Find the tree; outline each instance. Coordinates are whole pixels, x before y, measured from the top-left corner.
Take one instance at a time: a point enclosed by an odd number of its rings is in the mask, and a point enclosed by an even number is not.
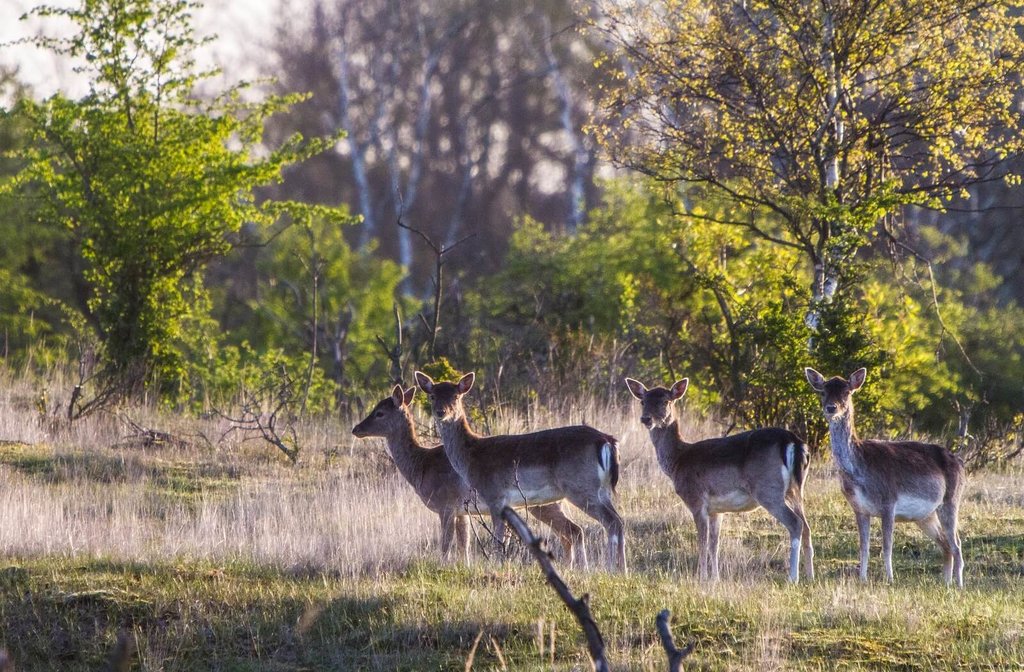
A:
[[[243,86],[232,87],[208,103],[193,96],[196,83],[213,73],[198,72],[192,55],[196,45],[189,14],[197,5],[189,0],[82,0],[76,8],[40,6],[32,14],[69,20],[75,31],[69,38],[35,38],[36,43],[79,62],[90,83],[89,94],[75,101],[58,94],[40,103],[24,99],[14,111],[27,121],[31,138],[21,155],[27,166],[6,187],[7,195],[33,195],[35,227],[63,227],[77,251],[70,274],[77,287],[78,306],[100,338],[105,354],[103,373],[106,382],[125,392],[157,379],[166,385],[186,379],[187,351],[213,339],[206,295],[201,274],[207,263],[231,249],[233,239],[245,223],[257,231],[283,221],[307,221],[315,216],[339,224],[347,219],[343,211],[272,200],[259,201],[255,189],[281,180],[283,170],[333,144],[334,138],[305,141],[297,135],[268,151],[261,144],[266,119],[297,101],[298,97],[274,97],[251,103],[243,101]]]
[[[347,200],[362,217],[358,244],[377,238],[381,254],[398,260],[417,281],[412,287],[418,292],[428,288],[434,260],[418,255],[414,234],[395,225],[397,218],[447,246],[474,232],[473,246],[463,246],[456,256],[474,255],[473,268],[489,269],[502,255],[516,215],[527,213],[554,229],[573,229],[599,195],[592,181],[596,148],[581,130],[592,104],[582,80],[592,75],[593,45],[570,28],[576,20],[570,2],[484,3],[455,0],[396,3],[385,0],[323,0],[316,2],[308,24],[281,35],[279,50],[281,83],[288,88],[314,91],[314,98],[288,118],[293,128],[320,129],[325,123],[348,133],[338,155],[324,156],[287,185],[317,200]]]
[[[593,128],[615,161],[666,182],[692,184],[724,197],[741,209],[727,220],[697,210],[687,213],[745,228],[755,236],[779,246],[799,250],[813,268],[808,325],[819,327],[823,309],[855,266],[855,255],[878,233],[899,249],[908,244],[899,231],[901,206],[911,204],[936,209],[971,185],[1003,179],[1019,182],[1019,167],[1006,159],[1022,149],[1022,122],[1015,99],[1024,52],[1020,38],[1022,3],[999,0],[898,2],[889,0],[753,0],[706,3],[695,0],[661,0],[657,2],[606,3],[589,23],[613,48],[598,64],[616,77],[614,85],[600,89],[602,115]]]

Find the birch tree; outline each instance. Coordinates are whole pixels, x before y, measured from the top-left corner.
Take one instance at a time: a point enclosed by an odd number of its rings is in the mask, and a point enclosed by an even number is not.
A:
[[[593,47],[573,28],[577,19],[566,1],[518,3],[449,1],[396,3],[386,0],[326,0],[315,5],[308,38],[289,34],[280,41],[282,81],[285,88],[316,91],[306,117],[295,119],[307,132],[325,123],[349,133],[329,171],[334,181],[332,198],[349,201],[363,218],[358,243],[379,239],[381,251],[416,273],[427,266],[409,231],[395,226],[397,218],[448,246],[472,232],[474,242],[459,253],[494,262],[503,251],[514,220],[526,212],[553,228],[573,230],[597,200],[592,178],[597,147],[581,131],[593,103],[581,80],[592,72]]]

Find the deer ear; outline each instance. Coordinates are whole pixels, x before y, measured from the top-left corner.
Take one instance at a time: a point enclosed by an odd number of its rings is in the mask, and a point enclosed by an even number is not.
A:
[[[863,367],[850,374],[848,381],[851,387],[851,391],[855,391],[861,387],[865,382],[867,373],[866,368]]]
[[[391,397],[396,407],[401,407],[403,404],[404,394],[403,389],[401,385],[395,385],[392,391]]]
[[[458,382],[458,388],[459,394],[466,394],[472,389],[475,379],[475,372],[470,372],[461,378]]]
[[[805,375],[807,380],[813,389],[819,392],[823,392],[824,390],[825,379],[821,374],[811,367],[805,367]]]
[[[672,385],[670,391],[672,400],[677,400],[683,396],[688,388],[688,378],[683,378]]]
[[[625,383],[632,395],[638,399],[642,400],[647,388],[640,382],[634,379],[628,377],[624,379]]]
[[[427,375],[419,371],[414,371],[414,377],[418,386],[426,393],[431,394],[434,386],[434,381]]]
[[[406,406],[410,405],[414,398],[416,391],[416,387],[414,386],[405,390],[403,397],[403,402]]]

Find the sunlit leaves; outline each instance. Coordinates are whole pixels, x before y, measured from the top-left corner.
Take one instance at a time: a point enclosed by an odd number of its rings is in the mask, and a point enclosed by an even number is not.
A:
[[[195,46],[189,11],[196,5],[185,0],[85,0],[75,8],[42,7],[35,14],[67,18],[78,29],[69,39],[39,39],[40,44],[84,62],[82,68],[90,77],[90,94],[76,101],[58,94],[43,102],[23,101],[18,111],[29,123],[31,140],[23,154],[27,166],[7,190],[37,188],[36,218],[67,229],[82,261],[81,278],[87,293],[82,306],[104,343],[110,372],[118,376],[131,370],[172,385],[186,377],[185,351],[208,312],[201,272],[210,260],[226,253],[243,224],[263,231],[286,215],[295,218],[315,216],[338,225],[347,220],[344,211],[259,200],[254,190],[281,181],[284,168],[334,144],[334,137],[305,142],[295,136],[275,150],[260,146],[266,119],[298,99],[276,97],[249,104],[242,99],[240,87],[232,88],[210,103],[195,99],[194,84],[204,75],[195,72],[192,52]]]
[[[736,205],[772,209],[784,222],[781,239],[803,248],[811,261],[841,268],[867,240],[865,234],[887,214],[908,203],[932,206],[958,194],[965,185],[998,177],[1010,168],[1001,159],[1021,150],[1021,116],[1014,103],[1024,52],[1020,37],[1021,3],[987,0],[965,4],[955,0],[816,2],[804,0],[705,3],[697,0],[661,0],[657,2],[603,3],[590,25],[614,50],[596,65],[619,75],[617,85],[600,89],[602,112],[593,124],[598,139],[616,161],[661,179],[708,186]]]

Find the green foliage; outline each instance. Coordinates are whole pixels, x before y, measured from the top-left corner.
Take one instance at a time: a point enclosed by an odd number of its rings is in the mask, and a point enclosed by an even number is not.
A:
[[[305,357],[308,368],[316,334],[316,357],[314,367],[318,375],[332,382],[336,394],[344,395],[363,390],[387,376],[387,365],[376,337],[391,334],[394,329],[393,305],[397,302],[405,309],[397,290],[403,276],[401,268],[393,262],[377,258],[372,248],[354,251],[345,240],[342,227],[334,220],[310,219],[286,229],[257,259],[258,281],[256,298],[249,305],[250,317],[232,338],[246,338],[258,349],[281,349],[298,358]]]
[[[308,356],[300,351],[294,352],[274,347],[257,350],[246,341],[238,345],[226,345],[216,350],[209,358],[194,360],[192,367],[192,376],[188,382],[193,411],[208,411],[213,408],[232,408],[246,404],[265,405],[271,403],[283,386],[289,387],[288,394],[306,398],[305,410],[312,414],[328,414],[335,408],[336,392],[334,383],[326,377],[322,369],[317,366],[310,373]]]
[[[503,334],[480,359],[503,361],[504,376],[529,376],[533,366],[578,387],[594,383],[585,379],[600,369],[599,381],[629,375],[664,386],[685,375],[691,378],[690,398],[705,407],[715,407],[742,426],[787,425],[818,444],[827,433],[818,402],[804,379],[803,368],[810,365],[829,375],[847,375],[860,366],[868,367],[870,383],[858,394],[859,426],[865,433],[950,432],[956,430],[958,405],[975,409],[977,422],[1010,422],[1020,406],[1021,347],[1019,339],[996,338],[999,323],[1024,326],[1019,306],[997,306],[991,297],[991,275],[979,266],[974,284],[961,278],[948,279],[969,289],[957,292],[941,284],[937,290],[943,322],[938,319],[927,278],[916,277],[908,267],[903,284],[891,283],[891,270],[866,263],[851,268],[834,300],[822,304],[820,328],[813,333],[803,321],[805,264],[799,251],[774,245],[745,228],[719,223],[729,207],[715,202],[688,202],[627,181],[607,185],[606,202],[573,238],[549,233],[528,220],[513,237],[506,268],[482,282],[474,306],[482,313],[481,332]],[[982,373],[975,373],[952,339],[958,333],[967,352],[985,353],[971,361]],[[602,354],[593,345],[595,339],[623,344]],[[761,230],[772,231],[770,219],[758,223]]]
[[[252,104],[243,100],[243,87],[234,87],[207,105],[192,97],[195,84],[204,76],[196,73],[192,55],[195,45],[189,12],[197,5],[185,0],[84,0],[75,8],[39,7],[35,15],[68,19],[77,31],[67,39],[37,38],[38,44],[85,63],[81,68],[90,78],[90,94],[76,101],[58,94],[41,103],[23,99],[14,112],[29,125],[30,140],[19,154],[26,167],[4,188],[8,195],[31,195],[33,221],[48,231],[63,230],[74,248],[78,262],[72,270],[82,310],[104,344],[107,376],[132,388],[145,381],[159,381],[167,392],[189,377],[187,352],[215,336],[204,316],[209,306],[201,273],[209,261],[231,250],[231,238],[245,223],[265,228],[287,214],[300,220],[313,216],[340,222],[344,214],[332,209],[256,199],[255,189],[279,181],[284,168],[329,146],[329,139],[306,142],[295,136],[276,149],[265,151],[260,144],[266,118],[287,108],[299,98],[272,98]],[[195,327],[207,327],[206,333],[196,334]]]
[[[590,29],[606,39],[611,48],[597,59],[596,66],[615,80],[600,89],[595,135],[616,162],[667,183],[705,190],[703,198],[720,199],[731,206],[709,213],[714,220],[743,228],[778,247],[800,252],[813,273],[807,273],[812,325],[833,287],[861,274],[859,252],[869,246],[876,234],[898,235],[892,216],[909,203],[939,209],[971,185],[1008,175],[1012,184],[1021,166],[1004,160],[1022,148],[1024,124],[1017,108],[1024,43],[1020,38],[1024,5],[1020,2],[937,0],[922,2],[750,2],[706,3],[699,0],[659,0],[655,2],[599,2],[590,19]],[[852,300],[850,292],[835,300]]]

